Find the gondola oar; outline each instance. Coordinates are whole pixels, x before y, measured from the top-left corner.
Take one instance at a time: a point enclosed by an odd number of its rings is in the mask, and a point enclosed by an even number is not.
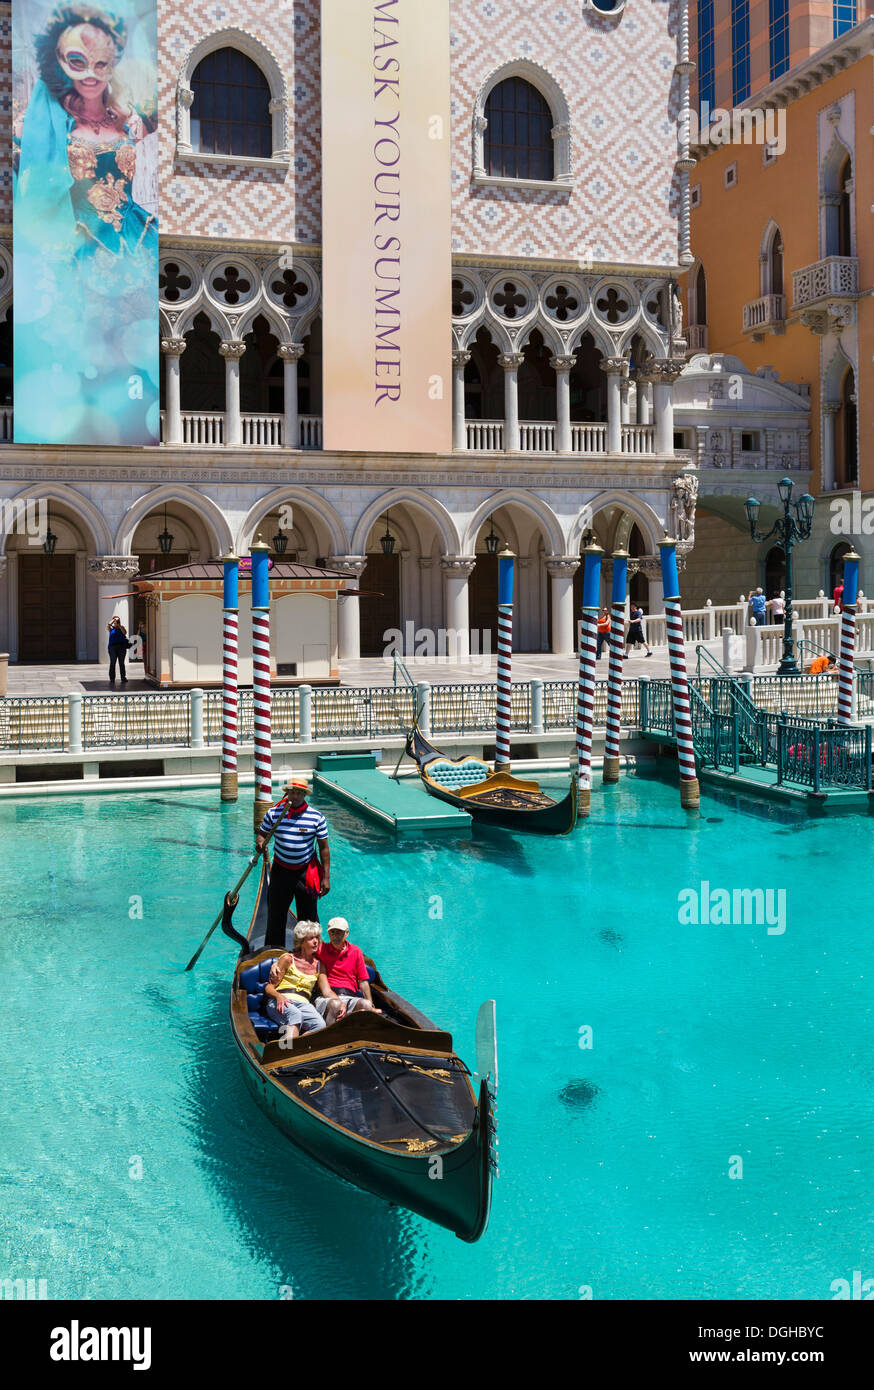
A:
[[[247,868],[235,886],[226,896],[226,905],[229,898],[235,904],[239,892],[252,870],[259,861],[262,855],[266,855],[266,848],[269,841],[276,832],[290,808],[287,803],[276,824],[270,832],[266,835],[264,845],[261,851],[256,851],[249,860]],[[186,972],[191,970],[197,962],[208,941],[215,930],[221,924],[225,911],[225,904],[223,908],[214,921],[202,941],[198,949],[185,968]]]

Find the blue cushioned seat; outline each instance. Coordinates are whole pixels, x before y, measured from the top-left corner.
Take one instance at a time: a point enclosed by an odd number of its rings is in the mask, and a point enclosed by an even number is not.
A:
[[[472,759],[461,764],[454,764],[448,761],[437,760],[428,765],[426,771],[429,777],[440,785],[450,790],[463,786],[474,785],[487,779],[489,775],[488,765]]]
[[[260,1012],[264,998],[264,989],[269,980],[270,971],[275,958],[271,957],[241,971],[239,977],[239,984],[246,992],[249,1017],[259,1041],[267,1041],[278,1036],[279,1031],[277,1026]]]

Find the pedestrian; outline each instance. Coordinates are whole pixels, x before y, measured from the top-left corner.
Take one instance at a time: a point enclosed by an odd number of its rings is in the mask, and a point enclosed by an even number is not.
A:
[[[784,621],[785,613],[785,601],[781,593],[773,597],[770,601],[772,624],[779,624]]]
[[[288,912],[293,899],[298,919],[318,923],[317,903],[320,897],[328,893],[330,888],[330,857],[327,822],[321,813],[308,805],[306,798],[310,778],[306,773],[290,775],[283,788],[284,797],[266,813],[256,837],[256,851],[263,851],[266,835],[275,828],[275,850],[271,869],[268,902],[268,922],[265,946],[285,949]],[[317,843],[318,862],[313,854]]]
[[[843,599],[844,585],[842,579],[834,589],[833,594],[833,600],[836,611],[843,612]]]
[[[605,642],[609,644],[611,621],[607,608],[602,608],[597,624],[597,648],[596,659],[600,659]]]
[[[766,602],[763,590],[760,586],[751,595],[749,603],[749,614],[751,619],[755,619],[756,626],[760,627],[765,625],[766,617]]]
[[[109,682],[111,686],[115,687],[116,667],[118,669],[122,686],[127,683],[125,663],[128,650],[133,644],[128,641],[127,632],[120,619],[117,615],[108,624]]]
[[[644,618],[643,610],[639,605],[632,601],[630,605],[628,634],[627,632],[625,657],[629,656],[629,647],[641,644],[646,647],[646,656],[650,657],[653,653],[645,638],[643,626]]]

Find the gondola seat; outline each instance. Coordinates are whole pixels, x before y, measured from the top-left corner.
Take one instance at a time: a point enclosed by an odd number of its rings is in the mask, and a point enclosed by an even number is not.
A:
[[[246,992],[249,1017],[259,1041],[266,1042],[279,1037],[279,1028],[269,1019],[261,1013],[264,997],[264,989],[269,980],[270,971],[275,958],[270,957],[240,972],[239,985]]]
[[[429,778],[448,791],[455,791],[457,788],[476,784],[485,780],[490,776],[488,764],[472,759],[459,764],[445,760],[436,760],[426,766],[425,771]]]

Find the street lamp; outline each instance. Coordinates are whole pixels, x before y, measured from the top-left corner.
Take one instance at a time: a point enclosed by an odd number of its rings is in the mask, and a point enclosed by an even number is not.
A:
[[[174,536],[168,531],[167,524],[167,512],[165,503],[164,512],[164,527],[163,532],[158,535],[158,543],[162,554],[167,555],[172,551]]]
[[[777,675],[800,675],[794,651],[792,603],[792,551],[795,543],[809,539],[812,529],[815,500],[810,494],[803,495],[794,505],[795,516],[792,515],[792,495],[795,483],[785,476],[777,486],[783,506],[783,517],[778,517],[771,529],[765,534],[759,533],[757,526],[761,503],[751,496],[744,504],[752,541],[762,544],[774,537],[785,556],[785,596],[783,651]]]
[[[50,503],[47,502],[46,519],[47,528],[42,547],[46,556],[50,558],[54,555],[58,537],[51,531],[50,524]]]
[[[490,517],[490,529],[489,533],[484,539],[485,548],[488,555],[493,556],[497,555],[500,544],[500,537],[495,533],[493,523],[493,517]]]
[[[389,518],[389,514],[386,512],[386,531],[380,541],[383,552],[386,556],[391,556],[394,551],[396,543],[396,538],[390,533]]]

